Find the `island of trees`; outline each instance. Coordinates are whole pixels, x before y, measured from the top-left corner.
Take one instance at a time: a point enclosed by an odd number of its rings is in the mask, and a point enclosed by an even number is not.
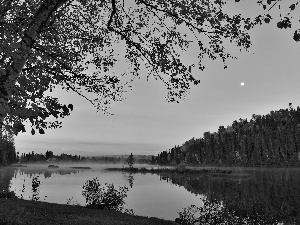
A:
[[[193,138],[187,141],[182,146],[176,146],[171,149],[162,152],[156,157],[152,157],[152,162],[165,165],[187,164],[198,165],[209,165],[246,166],[300,166],[300,108],[294,109],[290,102],[289,108],[276,111],[272,111],[268,114],[263,116],[254,114],[250,120],[244,119],[235,120],[232,124],[226,127],[220,126],[216,133],[205,132],[202,137],[197,139]]]

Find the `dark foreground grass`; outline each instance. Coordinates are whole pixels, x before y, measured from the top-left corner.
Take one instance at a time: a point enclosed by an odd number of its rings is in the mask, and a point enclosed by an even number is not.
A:
[[[91,225],[95,224],[100,225],[113,225],[126,224],[137,225],[135,224],[159,225],[176,224],[175,222],[154,218],[135,216],[111,210],[103,210],[89,209],[81,206],[65,205],[50,203],[33,201],[18,199],[0,199],[0,225],[66,225]]]

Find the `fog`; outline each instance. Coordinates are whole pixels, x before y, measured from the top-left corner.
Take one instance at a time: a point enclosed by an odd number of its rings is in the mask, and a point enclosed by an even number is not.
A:
[[[19,167],[21,171],[30,169],[31,170],[49,170],[54,172],[54,174],[56,170],[71,170],[75,168],[73,167],[88,167],[93,171],[99,171],[103,170],[107,168],[119,168],[128,167],[128,165],[123,163],[100,163],[80,162],[45,162],[41,163],[31,163],[13,164],[12,167]],[[147,169],[161,167],[157,165],[142,164],[134,164],[133,166],[136,168],[149,168]],[[49,165],[54,165],[59,167],[57,168],[48,168]]]

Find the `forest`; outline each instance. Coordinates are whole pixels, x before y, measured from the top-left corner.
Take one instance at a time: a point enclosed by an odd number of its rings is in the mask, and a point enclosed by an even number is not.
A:
[[[235,120],[228,127],[220,126],[217,132],[205,132],[202,137],[197,139],[193,138],[187,141],[180,146],[176,146],[171,149],[162,152],[156,157],[152,157],[152,163],[156,163],[164,165],[189,164],[190,165],[212,165],[216,166],[220,165],[231,166],[266,166],[270,167],[295,166],[300,166],[300,155],[299,151],[300,143],[300,106],[295,110],[290,102],[289,107],[285,109],[281,109],[276,111],[272,111],[266,115],[257,115],[253,114],[251,120],[243,119]]]
[[[14,141],[14,135],[11,133],[7,132],[3,129],[4,130],[0,130],[0,166],[16,162],[18,161],[18,153],[16,153]]]

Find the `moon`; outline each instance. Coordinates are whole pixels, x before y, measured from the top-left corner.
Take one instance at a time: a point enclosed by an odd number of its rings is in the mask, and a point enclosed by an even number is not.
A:
[[[244,86],[244,82],[240,82],[242,83],[239,85]]]

